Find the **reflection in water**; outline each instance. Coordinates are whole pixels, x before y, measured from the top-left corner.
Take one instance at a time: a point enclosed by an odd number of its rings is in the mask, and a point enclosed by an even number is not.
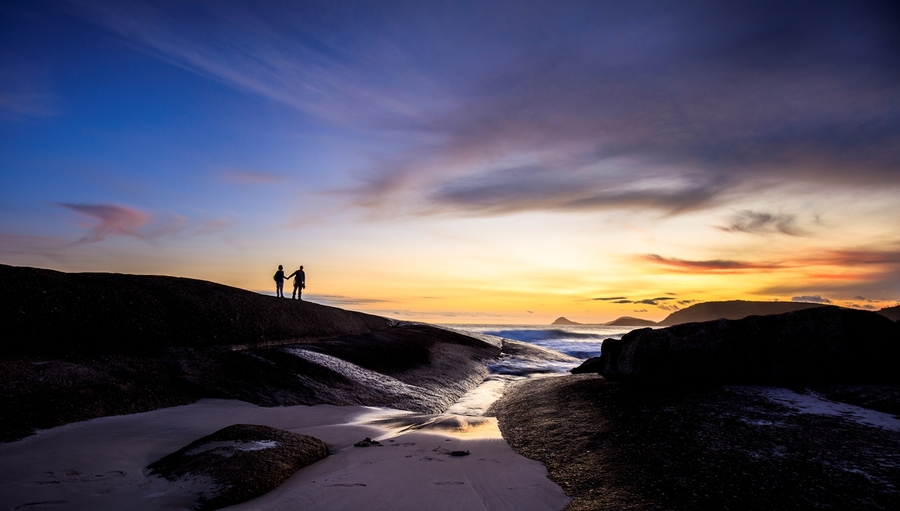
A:
[[[386,413],[382,411],[374,411],[359,418],[359,423],[384,429],[389,433],[378,438],[389,438],[412,432],[417,432],[466,437],[467,438],[502,438],[495,418],[470,416],[451,414]]]
[[[476,325],[453,325],[446,328],[475,336],[492,344],[503,346],[503,354],[489,369],[491,374],[479,385],[468,392],[442,414],[436,415],[391,412],[384,410],[375,410],[358,418],[358,423],[382,428],[388,432],[383,439],[411,432],[420,432],[480,438],[502,438],[495,418],[484,417],[492,404],[503,395],[509,384],[529,378],[548,377],[564,374],[587,358],[599,355],[603,339],[620,337],[633,328],[595,326],[559,327]]]

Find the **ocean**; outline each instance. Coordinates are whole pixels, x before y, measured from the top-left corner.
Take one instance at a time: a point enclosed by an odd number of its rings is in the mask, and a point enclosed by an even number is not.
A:
[[[548,376],[563,374],[582,363],[586,359],[600,355],[602,340],[610,338],[620,338],[626,333],[639,327],[588,326],[584,325],[570,326],[501,325],[455,325],[441,325],[441,326],[466,333],[486,335],[518,341],[561,353],[571,358],[562,357],[558,360],[538,360],[533,358],[505,355],[489,368],[490,374],[483,383],[464,396],[446,412],[459,415],[480,416],[484,414],[492,403],[501,396],[509,384],[526,378]]]

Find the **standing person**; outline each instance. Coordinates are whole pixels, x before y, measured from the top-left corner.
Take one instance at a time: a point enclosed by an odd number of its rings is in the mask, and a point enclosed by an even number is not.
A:
[[[287,277],[289,279],[294,277],[294,289],[292,295],[292,299],[296,298],[302,300],[301,293],[302,295],[302,289],[305,289],[305,273],[303,270],[303,266],[301,265],[298,270],[293,273]]]
[[[282,265],[278,265],[278,270],[273,277],[276,283],[276,296],[284,298],[283,289],[285,277]]]

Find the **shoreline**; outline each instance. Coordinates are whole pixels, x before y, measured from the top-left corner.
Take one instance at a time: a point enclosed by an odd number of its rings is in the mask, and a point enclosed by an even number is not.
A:
[[[0,445],[0,499],[15,509],[64,509],[119,510],[193,509],[198,493],[208,489],[202,481],[191,480],[171,482],[144,474],[147,464],[225,426],[239,423],[260,424],[316,437],[328,443],[330,456],[302,469],[276,489],[260,497],[228,508],[250,510],[289,510],[314,501],[324,509],[372,509],[415,510],[428,501],[430,509],[498,509],[543,511],[562,509],[570,499],[548,478],[543,464],[516,454],[502,437],[495,418],[478,418],[474,427],[467,427],[468,419],[454,420],[452,415],[426,415],[385,408],[328,405],[275,407],[266,408],[235,400],[204,399],[192,404],[133,414],[98,418],[38,431],[36,435]],[[367,436],[380,441],[382,445],[363,448],[352,446]],[[470,451],[469,456],[450,456],[450,451]]]

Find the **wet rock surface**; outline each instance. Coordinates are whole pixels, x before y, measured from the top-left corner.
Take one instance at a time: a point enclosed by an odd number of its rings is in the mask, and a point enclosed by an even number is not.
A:
[[[266,426],[239,424],[226,427],[150,464],[147,468],[148,473],[174,481],[182,479],[208,482],[206,489],[197,494],[198,499],[196,509],[205,511],[218,509],[249,500],[273,490],[300,469],[328,456],[328,449],[325,443],[315,438]]]
[[[532,380],[518,384],[493,406],[505,439],[521,454],[546,464],[550,476],[573,500],[568,511],[607,509],[626,510],[767,509],[790,510],[823,509],[900,509],[900,431],[858,423],[841,416],[802,413],[766,398],[765,387],[723,387],[689,390],[682,387],[652,388],[608,381],[596,375],[574,375]]]
[[[721,320],[699,323],[690,323],[656,330],[646,329],[635,330],[618,339],[605,339],[599,359],[588,364],[607,379],[649,384],[698,384],[721,383],[749,384],[836,383],[900,383],[900,329],[897,324],[877,313],[829,306],[812,308],[778,315],[748,317],[740,320]]]
[[[0,361],[0,398],[5,405],[0,412],[0,438],[6,441],[21,438],[41,429],[101,416],[126,414],[191,403],[204,397],[237,399],[264,406],[311,405],[320,404],[382,406],[425,413],[440,413],[485,378],[489,364],[499,356],[500,348],[485,344],[473,344],[469,337],[421,325],[401,325],[382,332],[377,336],[360,336],[355,344],[356,354],[352,358],[362,364],[369,353],[392,361],[387,369],[375,362],[367,365],[385,370],[389,375],[366,369],[337,357],[321,361],[319,353],[310,350],[329,351],[330,339],[278,346],[238,349],[223,347],[195,348],[172,348],[139,355],[119,354],[69,356],[63,359],[31,357],[8,357]],[[408,349],[418,339],[425,349]]]
[[[16,327],[14,335],[2,337],[0,350],[0,441],[16,440],[41,429],[97,417],[134,413],[195,402],[202,398],[237,399],[264,406],[332,404],[382,406],[424,413],[440,413],[486,377],[489,364],[500,356],[501,347],[445,329],[406,323],[305,302],[281,299],[191,279],[108,274],[72,274],[0,265],[0,316]]]

